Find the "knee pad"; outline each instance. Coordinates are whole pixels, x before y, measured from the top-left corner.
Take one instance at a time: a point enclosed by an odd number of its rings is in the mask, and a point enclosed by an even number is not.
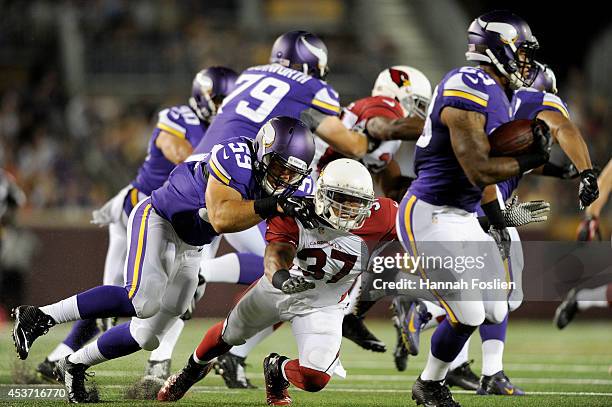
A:
[[[132,298],[132,303],[136,312],[136,316],[141,319],[149,318],[153,316],[159,312],[161,307],[161,299],[149,299],[143,300],[139,299],[135,301],[135,298]]]
[[[494,324],[498,324],[504,321],[508,312],[509,302],[504,301],[500,301],[495,303],[488,311],[486,314],[486,320]]]
[[[485,312],[483,307],[479,307],[478,309],[471,310],[468,312],[464,312],[461,314],[455,313],[457,321],[451,324],[454,326],[457,325],[464,325],[471,326],[475,327],[480,325],[484,322],[485,318]]]
[[[139,344],[141,348],[147,351],[152,351],[156,349],[159,345],[159,339],[156,333],[148,326],[144,323],[136,319],[133,319],[130,324],[130,332],[135,340]]]
[[[305,391],[312,392],[317,392],[325,388],[331,377],[331,376],[326,373],[317,370],[304,367],[300,367],[300,371],[302,375],[303,385]]]

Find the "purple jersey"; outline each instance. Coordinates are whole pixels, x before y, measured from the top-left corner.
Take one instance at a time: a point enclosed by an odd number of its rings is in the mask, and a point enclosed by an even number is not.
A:
[[[325,82],[298,71],[275,64],[251,67],[244,71],[237,80],[235,90],[225,98],[219,111],[208,130],[206,136],[195,149],[195,153],[205,153],[210,151],[214,145],[220,143],[229,138],[239,136],[254,139],[261,126],[269,119],[279,116],[287,116],[299,119],[301,112],[309,108],[313,108],[329,115],[338,115],[340,111],[339,98],[338,94]]]
[[[513,120],[520,119],[534,119],[538,113],[544,110],[559,112],[568,119],[569,117],[569,112],[565,103],[557,96],[553,94],[531,88],[522,88],[515,92],[511,105]]]
[[[410,192],[420,199],[433,205],[447,205],[460,208],[473,213],[479,204],[483,190],[470,182],[456,158],[451,143],[449,129],[442,122],[440,116],[444,107],[449,106],[469,111],[479,112],[486,116],[485,132],[489,135],[500,125],[510,120],[510,104],[502,88],[483,70],[471,66],[451,70],[434,90],[434,97],[430,104],[428,115],[423,132],[416,144],[415,155],[415,171],[417,178],[410,187]]]
[[[167,181],[163,186],[152,193],[152,204],[158,214],[172,223],[173,227],[180,238],[188,244],[199,246],[209,243],[217,234],[209,223],[200,216],[201,209],[206,208],[205,195],[207,180],[206,174],[239,192],[245,200],[254,200],[267,196],[253,174],[251,161],[252,151],[252,140],[245,137],[235,137],[227,140],[213,147],[211,152],[200,156],[201,161],[191,161],[179,164],[171,173]],[[314,184],[311,178],[307,178],[295,194],[299,196],[312,195]]]
[[[167,159],[156,145],[156,139],[162,130],[172,135],[182,139],[186,139],[192,146],[196,147],[206,132],[206,125],[189,106],[183,105],[178,105],[161,111],[158,116],[158,121],[149,142],[147,157],[139,169],[137,177],[133,180],[132,185],[141,192],[147,195],[162,186],[175,166],[172,162]]]

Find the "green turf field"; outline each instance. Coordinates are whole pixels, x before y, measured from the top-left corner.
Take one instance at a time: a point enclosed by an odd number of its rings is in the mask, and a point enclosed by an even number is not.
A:
[[[510,324],[505,359],[505,371],[516,384],[522,386],[529,394],[524,397],[477,396],[455,389],[456,399],[466,406],[612,406],[612,378],[607,371],[612,363],[612,325],[608,323],[574,323],[564,331],[557,331],[549,321],[537,322],[515,322]],[[384,321],[368,321],[373,331],[386,342],[390,350],[385,354],[376,354],[361,350],[350,342],[343,343],[341,359],[348,373],[347,379],[334,378],[323,392],[309,393],[290,388],[295,406],[411,406],[410,389],[424,363],[430,332],[423,335],[422,354],[409,360],[408,371],[398,373],[394,368],[391,351],[394,343],[394,332],[391,324]],[[265,406],[261,363],[266,354],[273,351],[295,358],[296,350],[290,329],[286,325],[256,348],[247,361],[251,363],[247,373],[259,390],[230,390],[225,388],[221,379],[212,373],[181,401],[181,405],[214,406]],[[138,378],[148,353],[140,353],[91,368],[96,374],[94,380],[99,388],[102,401],[124,405],[160,405],[156,402],[128,400],[122,403],[126,388]],[[191,352],[212,320],[194,320],[187,323],[175,353],[173,370],[178,370]],[[7,326],[0,331],[0,389],[5,390],[13,382],[12,373],[16,359]],[[32,369],[68,330],[59,326],[36,342],[26,365]],[[64,401],[17,401],[0,400],[0,405],[60,405]],[[475,372],[480,373],[480,340],[475,336],[469,356],[475,360]]]

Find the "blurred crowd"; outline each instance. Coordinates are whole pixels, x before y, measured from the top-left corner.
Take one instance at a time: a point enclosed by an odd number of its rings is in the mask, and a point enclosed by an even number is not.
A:
[[[227,65],[237,70],[266,61],[274,32],[254,33],[233,23],[239,19],[234,1],[143,1],[101,0],[86,2],[71,2],[81,34],[85,80],[80,82],[66,76],[64,49],[59,45],[66,42],[57,26],[58,17],[57,2],[38,0],[26,3],[0,0],[3,11],[0,16],[0,166],[14,175],[27,196],[27,208],[93,207],[101,204],[131,179],[146,153],[146,146],[157,109],[171,103],[186,102],[192,76],[200,68],[214,64]],[[323,34],[330,50],[333,70],[329,80],[341,93],[343,103],[367,95],[377,72],[393,60],[393,47],[382,40],[376,49],[359,48],[351,30],[346,29]],[[582,129],[596,163],[603,167],[610,157],[610,131],[612,124],[610,99],[586,93],[585,79],[579,71],[574,71],[559,87],[570,108],[574,120]],[[538,198],[552,199],[556,211],[576,215],[576,182],[561,188],[558,182],[531,180],[520,190],[537,191]],[[146,77],[142,84],[136,80],[140,77]],[[151,90],[143,83],[158,87]]]

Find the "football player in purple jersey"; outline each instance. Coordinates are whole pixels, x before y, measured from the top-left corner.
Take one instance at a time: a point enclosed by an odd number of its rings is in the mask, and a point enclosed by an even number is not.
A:
[[[588,149],[579,129],[570,119],[569,111],[566,105],[557,95],[557,88],[555,75],[550,68],[542,66],[532,88],[522,88],[516,91],[511,104],[513,119],[537,119],[543,121],[549,128],[552,136],[571,161],[581,180],[579,186],[578,199],[580,208],[584,209],[597,199],[599,193],[596,174],[593,169]],[[551,175],[565,178],[569,175],[547,162],[541,171],[545,175]]]
[[[224,97],[233,90],[237,75],[233,70],[225,67],[213,66],[198,72],[194,77],[189,105],[177,105],[161,110],[149,141],[147,156],[138,171],[136,178],[124,188],[102,208],[94,212],[94,223],[109,227],[109,242],[104,271],[103,284],[123,286],[123,269],[127,248],[127,220],[132,209],[141,200],[150,195],[152,191],[162,186],[175,166],[189,156],[203,137]],[[57,376],[55,372],[56,363],[77,350],[98,334],[100,329],[105,330],[112,326],[111,318],[105,318],[97,325],[95,319],[77,321],[68,335],[45,359],[36,369],[40,376],[46,380],[55,381]],[[170,355],[183,326],[183,320],[177,320],[176,325],[164,339],[158,349],[151,354],[145,374],[165,376],[170,372]],[[59,380],[64,380],[60,371]]]
[[[164,335],[188,308],[197,288],[201,249],[219,234],[243,230],[280,213],[295,217],[312,227],[312,212],[304,200],[295,196],[312,194],[309,165],[314,155],[314,139],[307,127],[297,119],[279,116],[266,122],[255,139],[236,137],[215,146],[211,152],[202,156],[198,160],[181,163],[171,173],[167,181],[149,197],[139,202],[130,214],[127,227],[128,242],[125,263],[125,282],[120,286],[102,285],[47,306],[39,307],[24,305],[14,309],[15,324],[13,331],[14,343],[20,359],[26,359],[34,341],[56,324],[77,320],[110,317],[132,317],[131,321],[111,328],[96,339],[60,361],[69,402],[95,401],[95,395],[85,388],[86,371],[90,366],[133,353],[141,349],[155,350]]]
[[[124,188],[100,210],[94,212],[94,223],[109,227],[109,244],[105,264],[103,283],[107,285],[123,285],[122,271],[125,258],[127,244],[126,235],[127,220],[132,209],[139,201],[161,186],[175,166],[189,156],[204,135],[222,100],[233,88],[237,75],[233,70],[223,67],[211,67],[198,72],[194,78],[189,105],[177,105],[160,111],[156,125],[149,141],[147,157],[139,169],[137,176],[129,185]],[[57,361],[79,349],[100,331],[95,320],[84,320],[76,322],[66,339],[55,348],[37,368],[37,372],[46,380],[54,380],[56,376],[54,372]],[[171,334],[164,340],[158,351],[152,353],[148,369],[160,363],[169,364],[168,350],[172,351],[173,345],[181,332],[183,324],[181,320]],[[104,318],[99,325],[104,330],[110,328],[112,321],[108,318]]]
[[[362,158],[372,146],[364,135],[346,128],[338,117],[341,110],[338,94],[325,80],[328,70],[328,52],[323,40],[308,31],[290,31],[278,37],[272,47],[268,64],[248,68],[239,76],[235,90],[225,99],[213,123],[196,149],[194,153],[206,153],[216,144],[237,134],[247,137],[254,138],[262,124],[271,117],[282,115],[302,119],[314,133],[347,157]],[[205,251],[202,262],[203,275],[207,282],[222,282],[250,284],[263,274],[264,229],[263,224],[237,233],[224,234],[224,238],[238,251],[215,258],[218,240],[214,241]],[[219,358],[215,368],[222,376],[226,384],[231,387],[252,387],[244,375],[245,360],[250,350],[274,330],[270,327]]]
[[[447,254],[460,257],[473,250],[482,256],[483,246],[475,242],[492,242],[492,234],[503,253],[503,258],[507,259],[510,247],[510,238],[502,212],[496,197],[494,184],[543,165],[549,158],[551,137],[544,126],[539,127],[535,135],[534,147],[527,153],[518,157],[491,157],[488,137],[494,129],[510,120],[510,100],[513,90],[532,84],[538,71],[533,57],[538,45],[527,23],[519,17],[507,11],[495,11],[481,15],[468,27],[468,46],[467,59],[478,63],[478,67],[465,67],[451,70],[436,88],[430,104],[423,134],[418,140],[415,155],[415,171],[417,176],[402,201],[398,217],[398,234],[405,249],[412,254],[437,255],[443,246],[439,242],[465,242],[461,244],[448,244]],[[458,405],[444,381],[451,362],[455,359],[474,330],[484,322],[500,323],[505,319],[508,309],[507,301],[486,301],[490,293],[484,292],[468,301],[463,300],[462,290],[446,290],[442,296],[436,292],[432,293],[447,312],[447,317],[436,329],[432,337],[431,348],[425,368],[412,388],[412,397],[419,404],[450,407]],[[505,275],[504,264],[500,256],[492,253],[485,259],[488,278]],[[491,223],[488,235],[481,228],[474,214],[479,203]],[[438,276],[453,273],[453,269],[434,269]],[[427,270],[420,270],[421,277],[428,279]]]

